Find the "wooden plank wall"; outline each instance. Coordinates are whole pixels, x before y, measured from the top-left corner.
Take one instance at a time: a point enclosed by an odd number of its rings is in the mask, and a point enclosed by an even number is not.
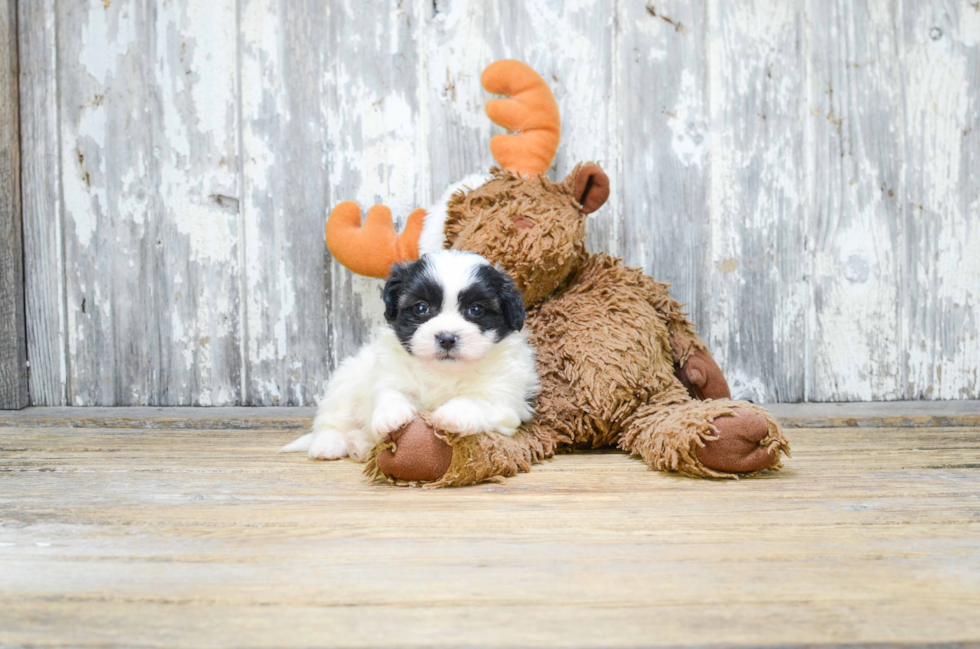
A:
[[[563,178],[579,160],[598,160],[614,183],[613,201],[589,220],[590,246],[620,255],[675,286],[740,396],[761,401],[979,398],[980,359],[980,7],[969,0],[756,0],[752,2],[644,0],[357,0],[171,0],[19,0],[27,322],[33,403],[52,405],[304,405],[314,403],[335,365],[359,345],[380,317],[379,282],[353,276],[330,259],[321,240],[325,213],[339,200],[387,203],[400,218],[439,195],[446,184],[492,163],[486,144],[496,130],[483,115],[479,74],[486,64],[502,56],[524,59],[553,86],[563,117],[563,140],[552,174]]]
[[[28,405],[28,375],[23,272],[23,246],[21,216],[20,182],[17,18],[16,0],[0,0],[0,409],[17,409]]]

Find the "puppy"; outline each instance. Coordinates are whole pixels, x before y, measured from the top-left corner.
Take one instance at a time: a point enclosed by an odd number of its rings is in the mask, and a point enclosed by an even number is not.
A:
[[[434,426],[463,435],[485,433],[514,434],[519,425],[531,418],[538,382],[533,352],[522,329],[525,317],[522,295],[511,278],[477,254],[453,250],[441,250],[424,255],[420,260],[394,267],[383,290],[387,326],[377,329],[372,342],[341,364],[329,382],[310,433],[284,447],[280,452],[307,451],[313,459],[330,460],[348,457],[363,462],[378,441],[410,422],[419,411],[431,412]]]

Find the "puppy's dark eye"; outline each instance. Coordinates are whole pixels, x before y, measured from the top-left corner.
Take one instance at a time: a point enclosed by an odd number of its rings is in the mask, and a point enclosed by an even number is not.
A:
[[[472,317],[479,317],[483,315],[485,310],[483,306],[478,304],[473,304],[468,309],[468,314]]]
[[[420,302],[415,304],[413,308],[415,315],[426,315],[429,311],[429,307],[425,302]]]

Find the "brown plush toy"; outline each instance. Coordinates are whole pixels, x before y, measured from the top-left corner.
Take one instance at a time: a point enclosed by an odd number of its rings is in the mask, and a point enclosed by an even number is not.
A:
[[[334,256],[354,272],[383,277],[392,263],[447,246],[475,252],[506,269],[524,293],[531,343],[536,347],[541,384],[536,417],[512,437],[493,434],[460,436],[433,428],[424,413],[377,447],[368,462],[367,474],[396,483],[425,482],[432,486],[460,486],[529,470],[532,464],[566,449],[616,446],[639,457],[655,469],[713,478],[735,477],[780,467],[780,455],[790,449],[779,425],[763,407],[731,399],[725,378],[666,286],[604,253],[588,254],[585,245],[585,216],[601,207],[609,195],[609,179],[595,163],[581,164],[561,183],[545,177],[561,135],[558,108],[550,89],[537,73],[521,62],[506,60],[489,65],[481,77],[487,91],[509,97],[488,102],[488,117],[516,134],[495,136],[490,147],[500,167],[452,185],[432,209],[414,211],[402,235],[396,236],[388,209],[375,205],[361,227],[359,208],[348,202],[334,209],[327,224],[327,243]]]

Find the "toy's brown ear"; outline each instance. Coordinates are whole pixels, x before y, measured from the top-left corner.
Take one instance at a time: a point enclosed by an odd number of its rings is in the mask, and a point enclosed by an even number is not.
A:
[[[609,178],[599,166],[593,163],[586,163],[577,168],[574,172],[573,194],[586,214],[596,211],[606,202],[610,193],[610,185]]]

